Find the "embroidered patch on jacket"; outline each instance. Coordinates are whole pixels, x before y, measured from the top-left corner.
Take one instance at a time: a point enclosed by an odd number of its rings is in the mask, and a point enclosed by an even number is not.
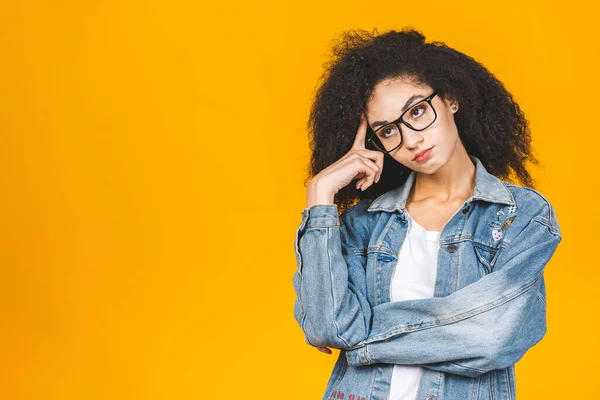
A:
[[[494,241],[498,241],[502,239],[503,237],[503,232],[498,230],[499,229],[495,229],[493,230],[492,231],[492,236],[494,240]]]
[[[488,224],[492,229],[491,233],[494,241],[498,241],[502,239],[504,235],[504,233],[512,223],[515,218],[517,214],[517,205],[513,206],[509,206],[503,210],[499,210],[496,214],[497,216],[496,220],[490,221],[489,220]]]
[[[354,394],[348,394],[347,398],[344,392],[334,390],[329,399],[336,399],[357,400],[365,400],[367,399],[363,396],[356,395]]]
[[[516,216],[512,216],[508,218],[503,222],[502,229],[504,231],[511,225],[513,220],[514,220]]]

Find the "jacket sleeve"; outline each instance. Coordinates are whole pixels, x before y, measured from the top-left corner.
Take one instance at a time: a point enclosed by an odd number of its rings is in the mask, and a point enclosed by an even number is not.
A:
[[[493,271],[475,282],[447,296],[389,302],[372,307],[372,324],[369,337],[346,351],[347,362],[352,366],[380,363],[405,364],[419,364],[426,368],[464,376],[475,377],[491,370],[504,368],[514,364],[533,346],[542,339],[546,331],[546,307],[543,271],[562,238],[552,207],[548,204],[548,208],[526,223],[521,222],[517,234],[514,230],[508,229]]]
[[[371,308],[366,296],[366,282],[364,266],[366,254],[359,246],[351,247],[347,242],[356,232],[347,232],[345,222],[350,209],[339,217],[337,204],[330,205],[315,205],[303,211],[301,224],[296,232],[295,246],[297,269],[293,277],[293,285],[296,295],[294,307],[294,316],[304,333],[306,343],[315,346],[327,346],[337,348],[347,348],[356,344],[367,337],[371,318]]]

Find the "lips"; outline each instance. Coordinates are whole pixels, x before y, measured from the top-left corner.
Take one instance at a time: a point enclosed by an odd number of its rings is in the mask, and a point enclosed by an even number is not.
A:
[[[417,159],[417,158],[421,156],[433,148],[433,145],[432,147],[424,150],[416,154],[414,158],[413,157],[413,161]]]

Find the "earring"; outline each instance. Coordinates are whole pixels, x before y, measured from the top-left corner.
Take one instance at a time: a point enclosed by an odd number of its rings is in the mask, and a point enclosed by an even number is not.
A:
[[[455,111],[458,109],[456,108],[458,107],[454,106],[451,108]]]

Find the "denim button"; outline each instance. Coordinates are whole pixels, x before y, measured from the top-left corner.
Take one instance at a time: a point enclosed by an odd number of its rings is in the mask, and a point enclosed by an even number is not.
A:
[[[430,395],[426,397],[425,400],[435,400],[436,398],[436,396],[432,395]]]
[[[447,246],[447,250],[452,253],[456,251],[456,246],[453,244],[451,244]]]
[[[470,207],[468,204],[465,208],[464,207],[462,211],[464,215],[465,214],[468,212],[468,211]]]

